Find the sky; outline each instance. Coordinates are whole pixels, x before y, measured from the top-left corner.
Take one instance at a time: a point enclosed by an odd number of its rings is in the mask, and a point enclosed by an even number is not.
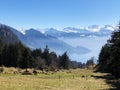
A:
[[[17,29],[24,28],[22,29],[35,28],[52,28],[61,29],[67,27],[83,27],[93,25],[117,25],[120,19],[120,0],[0,0],[0,23],[6,24],[13,27]]]

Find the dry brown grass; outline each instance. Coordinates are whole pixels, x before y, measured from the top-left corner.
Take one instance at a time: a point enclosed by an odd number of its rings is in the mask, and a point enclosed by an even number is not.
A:
[[[99,90],[101,89],[106,90],[110,88],[112,86],[107,85],[104,79],[96,79],[93,77],[90,76],[92,75],[97,76],[101,76],[105,74],[97,73],[93,73],[93,71],[91,70],[82,69],[78,69],[67,71],[68,70],[61,71],[54,73],[50,72],[46,74],[40,73],[37,75],[22,75],[19,73],[15,74],[11,73],[10,72],[17,71],[20,71],[16,68],[5,68],[5,71],[3,72],[8,72],[10,73],[1,73],[0,76],[0,90]],[[39,72],[41,72],[40,70]],[[83,76],[85,77],[82,77]]]

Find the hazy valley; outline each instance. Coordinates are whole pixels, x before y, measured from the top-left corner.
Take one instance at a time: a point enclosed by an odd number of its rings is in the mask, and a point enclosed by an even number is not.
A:
[[[112,32],[115,28],[113,26],[107,25],[103,27],[101,27],[96,25],[90,26],[92,27],[80,28],[75,28],[69,27],[65,28],[62,30],[52,29],[54,28],[46,29],[45,28],[44,33],[42,31],[44,30],[39,29],[33,29],[33,28],[26,30],[24,30],[24,32],[21,31],[13,28],[9,26],[5,25],[7,27],[10,28],[11,32],[12,30],[14,34],[18,36],[18,37],[24,44],[32,49],[38,48],[42,48],[42,51],[46,46],[47,44],[50,49],[50,51],[54,51],[59,55],[67,51],[68,55],[69,55],[71,60],[82,61],[80,62],[85,62],[92,57],[95,57],[96,60],[99,54],[100,50],[102,47],[107,41],[109,39]],[[4,26],[2,23],[1,26],[1,27]]]

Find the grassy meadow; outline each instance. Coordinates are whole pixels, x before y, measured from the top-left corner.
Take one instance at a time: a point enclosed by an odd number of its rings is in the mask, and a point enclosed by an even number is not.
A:
[[[105,79],[98,79],[93,76],[102,76],[106,74],[98,73],[94,73],[93,70],[81,69],[67,70],[63,70],[55,72],[46,72],[38,71],[38,74],[36,75],[21,75],[23,74],[19,73],[23,71],[18,69],[12,68],[4,68],[4,70],[1,74],[0,72],[0,90],[108,90],[108,89],[113,87],[105,82]],[[16,73],[16,74],[14,73],[15,71]],[[30,71],[32,71],[31,69]],[[20,72],[17,72],[18,71]]]

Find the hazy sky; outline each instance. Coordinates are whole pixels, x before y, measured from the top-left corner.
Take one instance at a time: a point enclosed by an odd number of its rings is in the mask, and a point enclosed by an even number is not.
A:
[[[99,25],[114,25],[118,24],[118,23],[120,19],[120,0],[0,0],[0,23],[6,24],[11,26],[17,28],[17,29],[22,28],[26,29],[31,27],[36,28],[49,28],[51,27],[59,29],[70,26],[72,27],[89,26],[94,24]]]

